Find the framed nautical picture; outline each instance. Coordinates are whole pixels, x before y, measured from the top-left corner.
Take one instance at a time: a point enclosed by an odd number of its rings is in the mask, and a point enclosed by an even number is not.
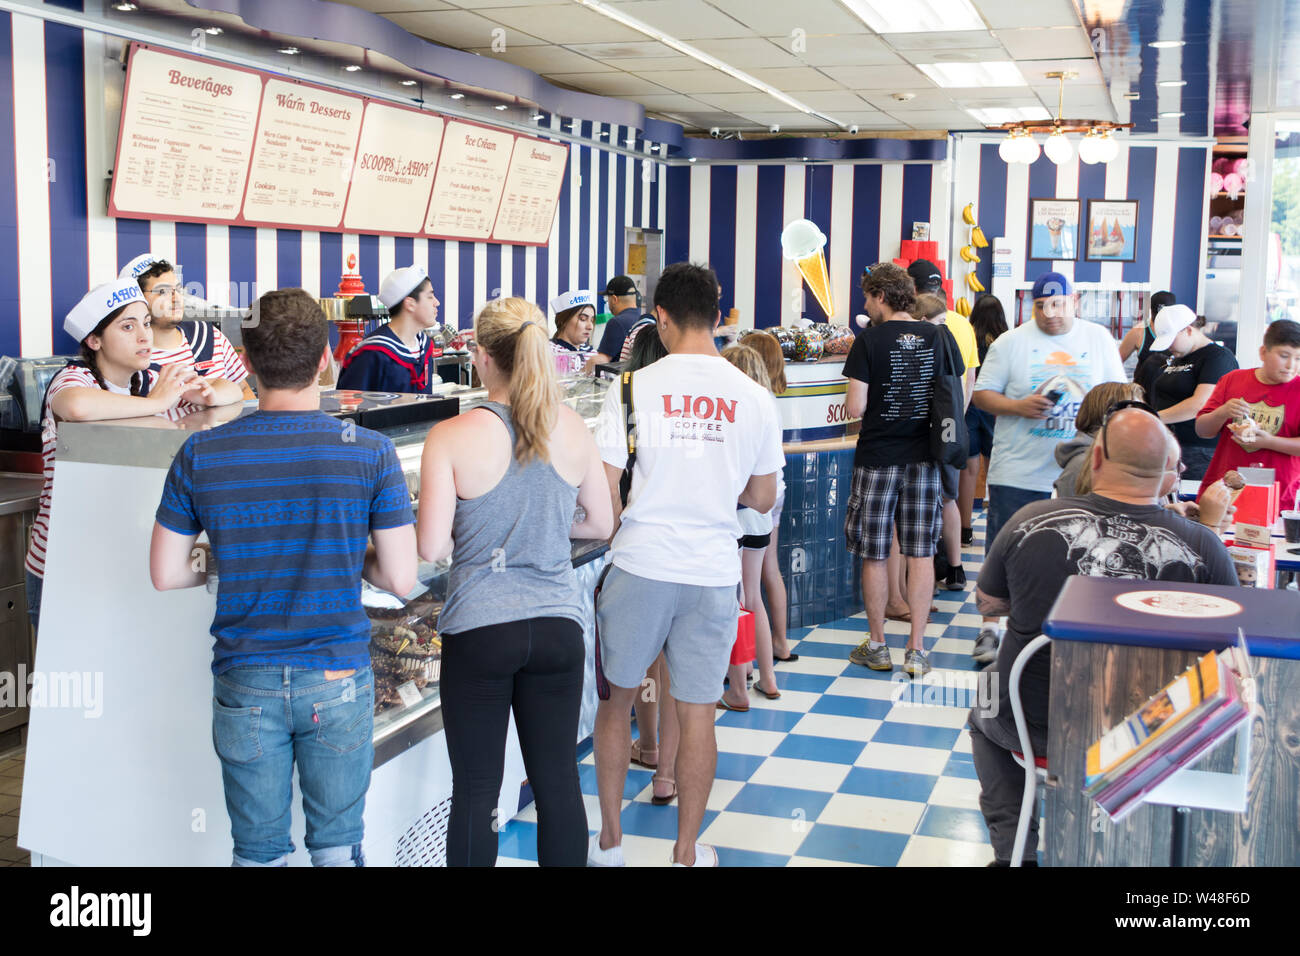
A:
[[[1138,218],[1138,200],[1089,200],[1085,252],[1085,259],[1092,261],[1110,261],[1133,262],[1136,258],[1136,234]]]
[[[1030,199],[1029,236],[1029,260],[1078,260],[1079,204],[1077,199],[1043,199]]]

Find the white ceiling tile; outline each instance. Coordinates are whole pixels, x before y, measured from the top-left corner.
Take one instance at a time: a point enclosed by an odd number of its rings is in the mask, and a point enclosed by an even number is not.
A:
[[[933,110],[909,112],[889,111],[891,116],[905,123],[913,129],[938,130],[968,130],[983,129],[982,125],[964,111],[956,110]]]
[[[709,108],[709,104],[700,99],[676,93],[664,93],[662,94],[646,94],[638,95],[635,100],[647,108],[658,111],[701,111]]]
[[[870,32],[863,22],[834,0],[801,0],[797,3],[790,3],[785,0],[709,0],[711,5],[735,18],[763,36],[791,38],[793,31],[802,30],[809,34],[865,34]]]
[[[843,66],[822,68],[825,73],[850,90],[886,90],[890,91],[927,88],[934,89],[933,85],[925,75],[910,65],[900,64],[888,66]]]
[[[988,30],[973,30],[971,31],[911,33],[903,34],[889,34],[886,39],[890,46],[899,51],[918,51],[944,49],[949,50],[999,50],[1001,45],[997,38]]]
[[[1017,61],[1017,65],[1031,87],[1056,87],[1060,81],[1045,76],[1046,72],[1073,71],[1079,75],[1075,78],[1067,81],[1066,86],[1104,85],[1104,80],[1097,62],[1093,59],[1027,59]]]
[[[858,126],[864,130],[901,129],[907,128],[905,124],[883,112],[875,111],[862,112],[858,111],[843,111],[835,114],[837,118],[847,123]]]
[[[633,98],[641,94],[661,94],[672,90],[641,76],[620,72],[592,73],[546,74],[546,79],[582,90],[607,96],[617,96]]]
[[[700,0],[630,0],[630,2],[617,2],[612,4],[617,10],[652,26],[675,38],[689,42],[697,39],[747,37],[754,35],[753,31],[731,16]]]
[[[770,110],[786,106],[768,94],[756,91],[747,93],[718,93],[698,94],[696,99],[712,107],[733,112]]]
[[[1021,86],[1015,87],[986,87],[954,88],[948,90],[954,101],[963,106],[1013,106],[1034,105],[1038,102],[1034,90]]]
[[[556,72],[571,73],[601,73],[614,71],[615,67],[583,55],[569,51],[565,48],[549,45],[508,47],[505,53],[498,53],[487,47],[467,51],[483,56],[494,57],[540,74]]]
[[[753,87],[717,70],[704,68],[693,70],[673,71],[673,81],[671,89],[685,93],[712,93],[753,92]],[[639,74],[653,80],[654,73]]]
[[[815,90],[836,90],[841,88],[840,83],[817,70],[807,67],[764,69],[755,69],[747,71],[758,80],[776,87],[784,92],[793,93]]]
[[[441,0],[350,0],[346,5],[381,14],[401,12],[433,11],[438,10],[452,9],[457,5]]]
[[[805,65],[789,52],[788,48],[766,38],[737,38],[727,39],[700,40],[692,44],[701,50],[737,68],[748,71],[757,68],[772,68],[797,67]]]
[[[885,65],[903,62],[900,58],[880,37],[868,34],[840,36],[809,36],[796,48],[789,36],[768,36],[770,40],[788,50],[808,65],[821,67],[830,65],[851,66]]]
[[[563,48],[597,60],[606,61],[635,58],[645,59],[677,57],[683,55],[658,41],[643,37],[637,41],[606,43],[565,43]]]
[[[934,89],[922,90],[897,90],[891,92],[910,93],[913,98],[901,102],[894,99],[891,93],[883,92],[863,92],[862,97],[875,108],[888,112],[900,114],[906,112],[944,110],[950,111],[956,108],[950,92]]]
[[[1084,29],[1078,26],[1067,28],[1040,28],[1005,30],[998,31],[997,36],[1012,57],[1018,59],[1040,59],[1052,57],[1067,58],[1092,57],[1093,49],[1091,39]]]
[[[723,111],[697,111],[695,112],[681,112],[673,114],[690,127],[706,129],[712,126],[728,127],[737,125],[742,121],[742,117]]]
[[[870,108],[867,102],[856,93],[845,90],[813,91],[797,95],[799,99],[807,105],[821,112],[828,113],[834,113],[838,116],[841,111],[861,111]]]
[[[698,69],[702,66],[698,61],[684,55],[678,54],[671,57],[639,58],[614,58],[601,61],[610,67],[647,76],[668,74],[685,69]]]
[[[759,125],[769,127],[773,125],[779,125],[783,131],[792,130],[806,130],[831,131],[837,128],[816,118],[797,111],[745,111],[744,118]]]
[[[974,4],[992,29],[1027,27],[1043,27],[1077,25],[1081,22],[1072,0],[1035,0],[1031,3],[1020,0],[973,0]]]
[[[514,8],[481,8],[484,16],[489,17],[500,24],[556,44],[598,43],[632,41],[645,41],[645,34],[622,25],[611,19],[589,9],[570,2],[563,5],[531,6]]]
[[[465,10],[447,10],[449,11],[388,14],[387,18],[409,32],[438,43],[460,49],[491,47],[494,39],[493,31],[502,28],[502,24]],[[511,45],[540,45],[544,40],[507,27],[505,37],[507,48]]]

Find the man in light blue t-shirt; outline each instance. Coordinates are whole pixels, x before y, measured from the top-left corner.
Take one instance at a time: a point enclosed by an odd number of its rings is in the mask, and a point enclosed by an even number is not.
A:
[[[1106,328],[1092,322],[1076,320],[1077,297],[1068,278],[1054,271],[1039,275],[1033,286],[1033,321],[1006,332],[992,344],[981,367],[972,400],[977,407],[997,417],[987,482],[986,554],[990,551],[999,531],[1023,505],[1050,497],[1060,470],[1054,455],[1057,444],[1075,437],[1075,416],[1085,395],[1099,383],[1127,381],[1116,343]],[[997,617],[986,617],[972,655],[981,665],[995,661],[1000,633]]]

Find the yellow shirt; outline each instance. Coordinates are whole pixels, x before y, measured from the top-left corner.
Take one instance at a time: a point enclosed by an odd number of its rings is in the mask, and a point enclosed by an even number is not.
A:
[[[958,345],[967,371],[977,368],[980,364],[976,339],[974,331],[968,319],[955,311],[947,311],[944,322],[949,329]]]

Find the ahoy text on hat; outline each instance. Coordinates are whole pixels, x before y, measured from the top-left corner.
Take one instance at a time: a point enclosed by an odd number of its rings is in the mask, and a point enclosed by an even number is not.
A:
[[[595,307],[595,298],[590,290],[577,290],[563,293],[551,299],[549,303],[551,310],[557,314],[572,309],[585,306]]]
[[[89,291],[65,317],[64,330],[78,342],[82,342],[106,316],[134,301],[145,302],[136,278],[127,276],[101,285]]]

